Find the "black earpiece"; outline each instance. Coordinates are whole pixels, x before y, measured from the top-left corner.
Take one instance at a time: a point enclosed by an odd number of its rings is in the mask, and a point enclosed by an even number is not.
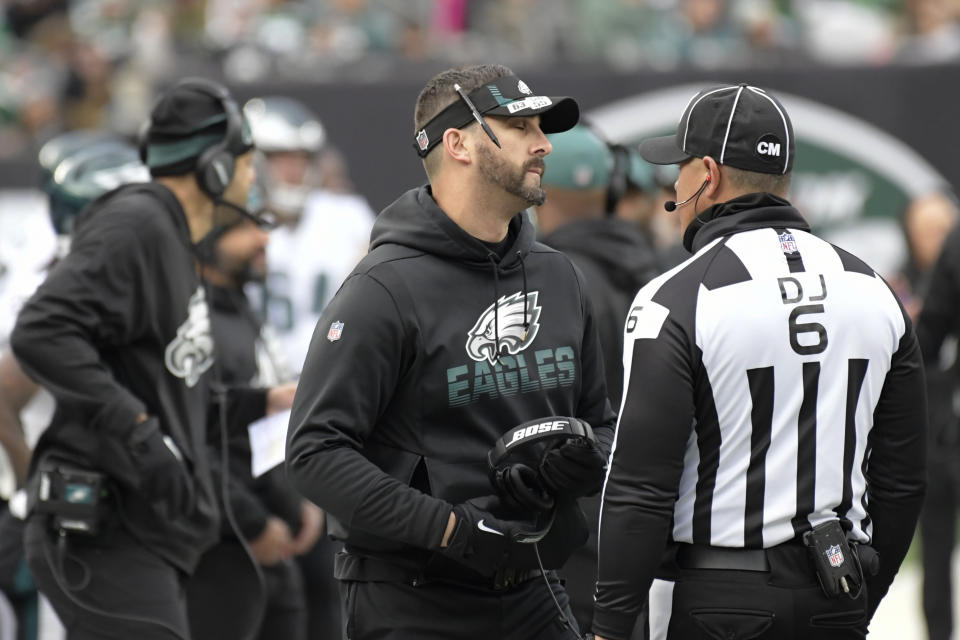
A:
[[[609,147],[614,160],[605,199],[605,212],[609,217],[614,214],[617,206],[628,190],[628,177],[630,166],[629,150],[621,144],[611,143]]]

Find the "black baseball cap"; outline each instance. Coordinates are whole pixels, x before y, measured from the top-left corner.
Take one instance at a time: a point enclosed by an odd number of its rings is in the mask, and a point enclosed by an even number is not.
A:
[[[638,150],[641,156],[650,163],[664,165],[682,163],[692,157],[712,156],[718,163],[747,171],[770,174],[785,174],[791,170],[795,153],[795,145],[792,124],[782,104],[774,97],[762,89],[745,84],[709,88],[702,91],[692,98],[683,112],[675,135],[648,139],[639,144]]]
[[[506,75],[495,79],[470,92],[467,96],[481,115],[512,117],[524,117],[540,115],[540,128],[546,134],[564,132],[575,126],[579,120],[579,106],[573,98],[565,96],[548,96],[536,95],[525,82],[512,75]],[[424,158],[442,139],[443,133],[448,128],[461,128],[476,120],[468,103],[459,97],[427,123],[423,128],[416,132],[414,145],[419,155]]]

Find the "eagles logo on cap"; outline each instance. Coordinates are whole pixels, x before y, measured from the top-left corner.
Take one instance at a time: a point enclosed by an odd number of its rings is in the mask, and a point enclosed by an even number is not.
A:
[[[518,83],[518,90],[523,94],[527,95],[531,95],[532,91],[524,81],[520,80]]]

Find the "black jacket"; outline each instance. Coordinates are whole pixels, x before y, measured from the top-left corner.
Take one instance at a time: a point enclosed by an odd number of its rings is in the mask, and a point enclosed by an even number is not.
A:
[[[252,475],[250,437],[246,426],[265,415],[267,388],[282,382],[283,372],[262,360],[271,358],[261,334],[262,323],[253,311],[242,289],[209,285],[211,320],[221,382],[231,390],[227,423],[228,439],[229,495],[232,512],[243,537],[251,541],[262,533],[270,515],[281,517],[295,533],[300,525],[300,496],[294,492],[286,481],[284,468],[277,467],[256,478]],[[221,427],[219,414],[214,407],[209,434],[215,470],[221,469]],[[225,518],[221,527],[224,537],[233,537],[234,533]],[[221,479],[217,477],[217,493],[221,488]]]
[[[924,359],[929,364],[937,362],[941,346],[948,335],[960,336],[960,225],[957,225],[944,240],[940,255],[929,277],[923,299],[923,305],[917,324],[917,331]]]
[[[501,259],[455,224],[437,205],[427,187],[409,191],[380,214],[372,233],[371,249],[325,310],[315,331],[294,403],[287,445],[287,469],[296,488],[328,512],[331,532],[347,540],[348,548],[393,557],[398,563],[418,556],[410,549],[437,550],[453,503],[494,492],[488,479],[487,453],[505,431],[523,422],[540,416],[569,415],[587,419],[608,451],[615,417],[607,400],[596,329],[580,275],[566,256],[534,241],[534,229],[525,214],[519,214],[510,222],[512,243]],[[495,350],[497,335],[507,352],[498,365]],[[504,307],[494,324],[493,303],[499,299]],[[530,325],[524,339],[524,320]]]
[[[165,187],[154,183],[119,188],[90,204],[79,219],[69,255],[55,267],[21,312],[11,339],[12,349],[27,373],[56,396],[57,408],[50,427],[39,440],[33,462],[50,455],[105,472],[118,484],[120,516],[128,530],[144,544],[184,571],[191,571],[201,553],[216,539],[219,514],[213,493],[206,451],[207,377],[214,360],[207,307],[196,269],[187,221],[176,197]],[[157,507],[139,497],[140,473],[131,459],[125,444],[140,412],[158,417],[162,431],[176,442],[195,484],[196,506],[191,513],[171,520]]]
[[[633,223],[615,218],[604,218],[578,221],[564,225],[541,239],[543,243],[570,256],[576,266],[583,272],[589,297],[594,309],[603,354],[608,394],[613,407],[619,407],[623,383],[622,347],[624,323],[631,304],[638,290],[660,272],[655,253],[641,231]]]

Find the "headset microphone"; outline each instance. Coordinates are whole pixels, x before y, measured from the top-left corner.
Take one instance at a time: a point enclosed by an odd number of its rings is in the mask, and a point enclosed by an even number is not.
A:
[[[235,211],[245,217],[251,220],[263,229],[271,230],[277,226],[276,221],[272,215],[268,213],[260,214],[256,214],[250,211],[245,208],[219,197],[214,198],[214,203],[218,205],[224,206]]]
[[[708,174],[701,186],[693,195],[679,203],[672,201],[666,201],[664,204],[664,208],[667,212],[671,212],[685,205],[700,195],[710,181],[711,178]]]

